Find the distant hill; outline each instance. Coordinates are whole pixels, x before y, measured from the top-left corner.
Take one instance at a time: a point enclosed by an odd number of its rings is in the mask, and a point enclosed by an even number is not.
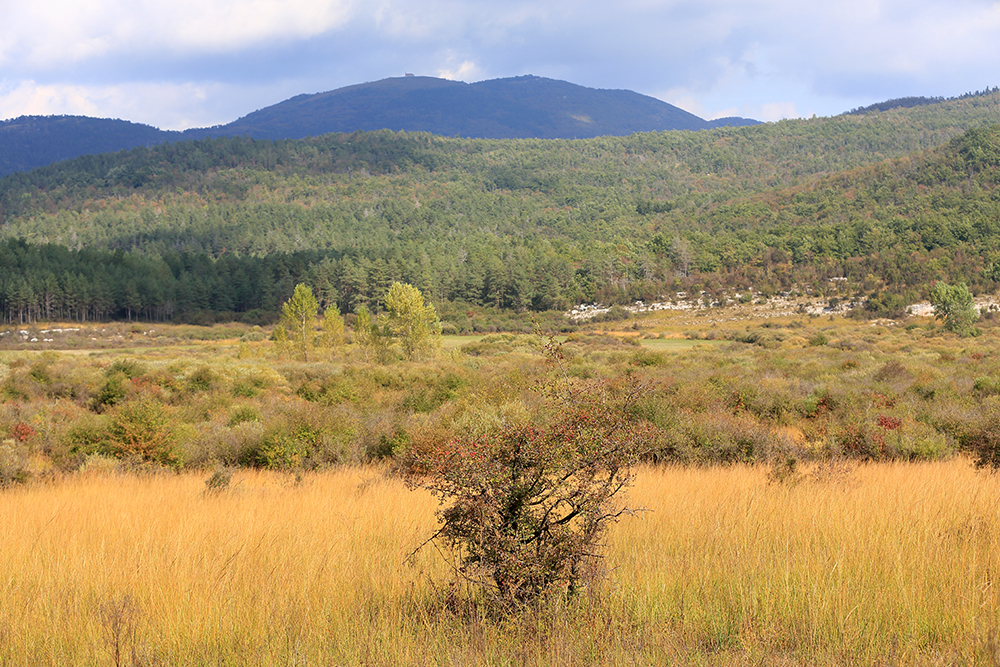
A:
[[[637,132],[669,130],[702,130],[718,126],[665,102],[627,90],[599,90],[547,78],[528,76],[491,80],[471,84],[429,77],[413,77],[384,79],[313,95],[301,95],[248,115],[228,125],[201,131],[202,136],[243,135],[261,139],[300,138],[335,132],[368,131],[382,129],[429,132],[437,135],[473,138],[589,138],[599,136],[624,136]],[[722,125],[754,124],[758,121],[730,117]]]
[[[0,175],[28,170],[51,163],[88,154],[111,152],[143,146],[147,147],[182,138],[182,133],[159,130],[155,127],[114,119],[102,119],[79,116],[24,116],[12,120],[0,121]]]
[[[638,132],[666,130],[701,130],[728,125],[739,126],[759,123],[750,119],[728,118],[709,122],[662,101],[630,91],[592,89],[562,81],[530,76],[485,81],[471,84],[429,77],[408,76],[349,86],[332,91],[299,96],[249,114],[227,125],[173,132],[126,121],[75,116],[26,117],[0,122],[0,175],[26,170],[81,155],[103,153],[179,140],[244,135],[259,139],[293,139],[339,132],[347,133],[382,129],[429,132],[436,135],[475,138],[588,138],[598,136],[623,136]]]

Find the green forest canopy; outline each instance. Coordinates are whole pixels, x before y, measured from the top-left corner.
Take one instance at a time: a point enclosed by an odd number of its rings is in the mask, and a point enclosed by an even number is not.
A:
[[[267,321],[300,281],[311,285],[323,306],[334,304],[347,313],[364,304],[376,310],[387,286],[397,281],[413,284],[432,301],[525,310],[563,309],[580,302],[624,303],[684,290],[754,289],[765,294],[804,288],[823,294],[833,277],[846,277],[853,292],[887,291],[910,297],[925,295],[937,280],[966,282],[975,291],[994,291],[1000,278],[999,134],[1000,94],[995,94],[875,113],[696,132],[668,132],[579,140],[470,140],[384,131],[271,142],[241,138],[211,139],[84,157],[0,179],[0,262],[0,317],[13,323],[37,319],[172,318],[205,312]]]

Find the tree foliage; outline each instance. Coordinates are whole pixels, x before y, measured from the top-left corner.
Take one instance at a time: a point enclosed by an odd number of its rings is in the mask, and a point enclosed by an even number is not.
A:
[[[965,284],[949,285],[939,280],[934,287],[930,295],[930,301],[934,311],[935,318],[942,320],[945,329],[963,336],[974,333],[974,324],[980,317],[975,307],[973,296]]]
[[[357,309],[354,327],[354,339],[363,349],[367,359],[381,363],[388,361],[390,352],[388,335],[383,329],[379,320],[372,316],[366,305],[362,305]]]
[[[313,345],[313,340],[317,323],[316,318],[319,306],[311,289],[307,285],[299,283],[295,288],[292,297],[282,305],[282,315],[280,324],[287,332],[290,347],[302,361],[308,361],[309,352]]]
[[[404,356],[410,360],[427,354],[439,348],[441,344],[441,325],[434,307],[424,302],[424,297],[418,289],[408,284],[396,282],[391,285],[384,298],[384,305],[386,309],[386,327],[399,342]]]
[[[340,311],[335,303],[324,310],[322,322],[322,335],[321,340],[324,347],[328,349],[335,350],[344,345],[345,339],[345,323]]]

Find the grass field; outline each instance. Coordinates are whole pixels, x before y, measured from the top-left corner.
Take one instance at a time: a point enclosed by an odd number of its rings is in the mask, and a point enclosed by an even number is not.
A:
[[[1000,661],[1000,594],[993,582],[1000,569],[1000,478],[976,473],[965,459],[923,464],[825,465],[783,483],[770,482],[766,467],[641,469],[630,499],[647,510],[618,524],[608,538],[605,579],[574,600],[553,600],[513,619],[490,618],[475,607],[449,604],[447,564],[432,548],[406,558],[434,529],[434,501],[376,467],[351,467],[302,477],[250,471],[236,472],[229,485],[212,493],[203,474],[133,476],[93,468],[58,482],[11,489],[0,495],[0,641],[0,665],[632,665],[636,664],[987,665]]]
[[[0,667],[84,665],[1000,665],[1000,475],[973,467],[974,457],[1000,448],[1000,329],[985,321],[977,338],[958,338],[919,318],[892,326],[820,317],[705,323],[663,314],[632,320],[628,330],[608,331],[601,325],[557,337],[562,358],[555,366],[543,351],[545,337],[516,334],[444,337],[444,353],[426,360],[377,364],[353,344],[300,361],[282,353],[256,328],[94,324],[39,343],[19,334],[4,336],[0,360]],[[436,530],[435,501],[389,472],[395,454],[513,423],[547,424],[553,387],[609,387],[626,377],[645,388],[630,414],[647,426],[656,445],[631,490],[631,503],[648,509],[617,524],[608,535],[603,564],[607,575],[574,598],[555,596],[512,616],[501,616],[455,580],[447,561],[432,546],[406,558]]]

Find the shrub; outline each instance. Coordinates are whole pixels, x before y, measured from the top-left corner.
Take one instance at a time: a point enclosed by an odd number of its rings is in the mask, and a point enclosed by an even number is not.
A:
[[[391,457],[410,442],[410,438],[406,431],[398,427],[391,435],[383,434],[379,436],[377,443],[370,447],[366,453],[366,457],[371,460],[382,459]]]
[[[186,383],[188,389],[192,392],[210,391],[216,383],[218,379],[214,371],[210,368],[206,366],[201,366],[193,371],[188,377]]]
[[[495,334],[484,336],[480,340],[464,344],[459,348],[462,353],[471,356],[492,356],[510,354],[518,347],[522,338],[526,339],[529,337],[523,337],[513,334],[506,333],[504,334]]]
[[[122,358],[114,361],[107,369],[106,374],[109,378],[117,373],[129,379],[133,379],[143,375],[146,371],[145,365],[141,362],[134,359]]]
[[[637,366],[644,367],[656,367],[665,366],[669,364],[667,356],[662,353],[644,349],[635,353],[632,358],[632,363]]]
[[[26,483],[30,478],[30,474],[25,447],[14,440],[3,440],[0,444],[0,488]]]
[[[785,444],[772,431],[747,415],[711,411],[704,413],[686,413],[675,428],[670,431],[662,438],[656,456],[656,460],[720,464],[747,463],[767,460]]]
[[[261,421],[261,414],[257,409],[249,405],[239,405],[231,411],[227,426],[232,427],[245,422]]]
[[[259,421],[244,421],[224,429],[219,429],[213,432],[205,429],[200,429],[197,437],[186,443],[189,453],[188,460],[192,465],[205,466],[218,462],[226,466],[252,465],[256,453],[264,436],[264,425]]]
[[[268,428],[260,439],[242,452],[242,459],[239,464],[274,470],[287,470],[301,467],[320,445],[322,439],[320,431],[305,420],[301,418],[291,423],[287,422],[276,424]]]
[[[91,415],[91,417],[76,420],[65,436],[64,446],[79,459],[91,455],[106,455],[110,453],[107,444],[107,434],[106,417],[102,416]]]
[[[110,412],[107,431],[109,452],[119,458],[134,458],[146,462],[153,462],[176,467],[180,462],[174,450],[171,423],[162,404],[150,398],[145,398],[138,401],[123,404]]]
[[[633,386],[618,392],[604,383],[589,392],[564,393],[546,424],[509,423],[485,434],[459,437],[430,450],[411,449],[404,462],[412,486],[427,489],[440,498],[443,506],[438,515],[441,526],[431,539],[443,542],[460,563],[459,574],[491,594],[491,598],[508,609],[557,589],[575,592],[592,569],[604,530],[629,510],[615,500],[632,479],[631,466],[642,457],[645,440],[643,423],[630,418],[630,406],[638,394]]]
[[[938,281],[930,293],[930,299],[936,319],[943,320],[945,330],[956,333],[962,336],[973,335],[978,333],[973,325],[980,317],[975,307],[973,297],[965,283],[960,283],[954,286]]]
[[[818,332],[808,339],[809,346],[825,346],[829,341],[829,339],[824,332]]]
[[[976,468],[987,468],[995,471],[1000,469],[1000,406],[995,397],[985,400],[981,412],[977,411],[974,422],[966,425],[966,429],[958,438],[961,447],[973,455]]]
[[[976,377],[973,383],[973,389],[975,393],[981,397],[1000,393],[1000,380],[987,376]]]
[[[299,467],[304,459],[310,452],[308,445],[295,434],[281,433],[270,433],[263,438],[256,448],[249,452],[247,463],[253,466],[274,470],[285,470]]]
[[[220,493],[228,489],[230,485],[232,477],[232,472],[230,469],[221,467],[216,469],[210,477],[205,481],[205,493],[210,495]]]
[[[102,412],[122,402],[129,393],[129,388],[127,385],[127,377],[118,371],[109,375],[103,385],[98,391],[91,401],[90,406],[96,412]]]
[[[944,436],[926,424],[907,420],[878,412],[873,422],[854,422],[843,425],[835,434],[835,442],[843,453],[849,457],[867,461],[888,460],[930,460],[942,458],[950,453],[950,449],[947,445]]]
[[[851,457],[869,461],[883,459],[887,454],[887,444],[884,430],[874,428],[868,424],[860,423],[851,423],[845,425],[837,435],[836,441],[843,453]]]
[[[453,373],[447,373],[442,376],[433,379],[429,382],[429,386],[411,388],[403,400],[402,406],[405,410],[413,412],[430,412],[438,408],[446,402],[455,398],[459,390],[466,382],[463,378]]]
[[[233,381],[232,394],[238,397],[251,398],[259,395],[266,388],[277,381],[279,377],[273,370],[269,372],[275,377],[270,377],[263,372],[256,369],[248,369],[244,368],[237,371],[236,376]]]
[[[27,441],[36,435],[36,432],[34,428],[25,422],[17,422],[11,430],[11,435],[15,441],[23,443]]]
[[[358,401],[360,396],[357,384],[349,377],[344,374],[338,374],[325,383],[319,396],[318,400],[327,405],[336,405],[347,402],[353,402]]]

